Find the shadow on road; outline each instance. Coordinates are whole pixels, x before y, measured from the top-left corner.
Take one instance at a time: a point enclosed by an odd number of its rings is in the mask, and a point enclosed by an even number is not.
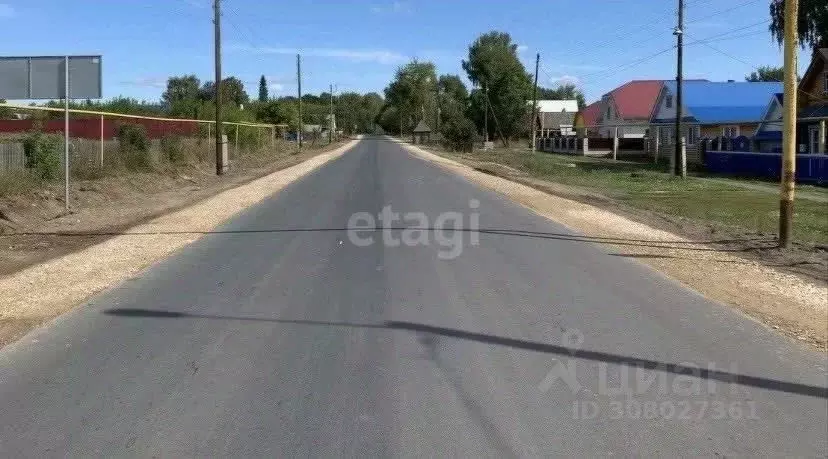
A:
[[[235,316],[214,315],[160,310],[133,308],[114,308],[103,311],[106,315],[131,318],[192,319],[202,319],[248,321],[317,326],[395,330],[431,334],[458,339],[543,353],[569,356],[580,359],[629,366],[679,375],[694,376],[703,379],[820,398],[828,398],[828,388],[759,377],[672,363],[639,358],[604,352],[579,349],[564,346],[454,329],[401,321],[387,321],[379,323],[359,323]]]
[[[610,237],[586,236],[574,234],[544,232],[509,229],[485,228],[478,229],[449,227],[443,228],[412,226],[399,226],[401,227],[309,228],[286,228],[235,230],[190,231],[104,231],[78,232],[70,231],[48,232],[17,232],[0,235],[0,239],[13,236],[60,236],[64,237],[117,236],[185,235],[232,235],[329,232],[338,232],[355,231],[364,232],[417,230],[428,231],[455,231],[488,235],[494,235],[588,243],[600,243],[625,246],[688,250],[690,251],[745,252],[749,249],[739,249],[698,247],[698,245],[723,245],[750,242],[767,242],[768,248],[776,247],[777,243],[766,239],[728,239],[701,241],[631,239]]]

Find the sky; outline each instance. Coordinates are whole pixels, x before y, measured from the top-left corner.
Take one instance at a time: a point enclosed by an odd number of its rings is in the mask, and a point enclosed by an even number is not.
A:
[[[471,42],[482,33],[493,30],[508,32],[518,46],[519,56],[529,72],[534,70],[535,53],[541,53],[540,86],[554,87],[565,81],[580,86],[590,103],[624,82],[635,79],[674,79],[676,71],[675,42],[676,0],[222,0],[223,75],[240,77],[252,98],[257,94],[259,76],[267,76],[271,95],[296,95],[296,53],[302,53],[302,93],[319,93],[334,85],[335,91],[380,92],[389,83],[398,67],[415,58],[434,62],[439,73],[464,75],[461,64]],[[102,54],[104,97],[126,96],[157,102],[170,75],[196,74],[202,81],[213,80],[213,45],[212,0],[0,0],[0,42],[5,56],[40,55]],[[782,52],[768,31],[768,0],[686,0],[685,53],[684,69],[686,78],[704,78],[714,81],[741,80],[758,65],[782,65]],[[800,74],[806,69],[808,53],[800,53]]]

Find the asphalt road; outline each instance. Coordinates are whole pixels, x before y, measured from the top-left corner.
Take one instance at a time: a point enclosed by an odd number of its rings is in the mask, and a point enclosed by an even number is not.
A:
[[[168,259],[0,351],[0,457],[127,456],[490,456],[776,455],[821,456],[828,454],[826,356],[786,339],[722,305],[709,301],[632,260],[610,255],[610,248],[572,239],[569,230],[408,154],[392,141],[371,138]],[[386,205],[395,213],[420,212],[381,230],[345,231],[352,216],[363,211],[377,216]],[[462,232],[444,229],[462,222]],[[404,230],[421,224],[425,232]],[[350,223],[367,227],[365,218]]]

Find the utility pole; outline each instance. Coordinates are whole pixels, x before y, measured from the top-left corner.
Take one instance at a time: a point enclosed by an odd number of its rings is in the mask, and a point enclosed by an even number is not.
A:
[[[683,68],[684,4],[684,0],[678,0],[678,23],[674,33],[677,38],[677,53],[676,100],[675,149],[674,174],[683,178],[686,176],[686,171],[682,165],[685,164],[685,159],[682,157],[684,152],[683,145],[684,139],[682,133],[683,103]]]
[[[779,244],[781,248],[790,248],[792,237],[793,210],[795,190],[796,121],[797,97],[797,61],[799,0],[785,0],[784,39],[784,93],[783,116],[783,151],[780,193]]]
[[[484,113],[484,148],[486,143],[488,143],[489,139],[488,132],[488,87],[484,84],[483,86],[485,98]]]
[[[216,174],[220,175],[224,174],[223,152],[223,145],[221,115],[221,81],[222,77],[221,66],[221,34],[220,19],[221,15],[220,8],[220,0],[214,0],[214,36],[215,42],[214,46],[215,56],[215,81],[214,85],[215,97],[215,122],[216,126],[215,133],[216,155]]]
[[[297,135],[298,146],[301,151],[302,145],[302,137],[304,129],[303,123],[302,110],[302,101],[301,78],[301,59],[300,54],[297,54],[297,73],[298,95],[298,111],[299,125]]]
[[[531,141],[531,148],[534,153],[536,150],[536,133],[535,122],[537,115],[537,95],[538,75],[540,54],[538,52],[536,55],[536,65],[534,78],[533,99],[533,106],[531,122],[531,134],[532,132]]]
[[[440,89],[439,78],[435,82],[435,124],[434,122],[435,130],[435,135],[438,136],[440,135],[440,104],[441,106],[440,97]]]
[[[330,103],[329,126],[329,143],[332,143],[333,139],[334,120],[333,101],[333,86],[331,83],[330,88]]]

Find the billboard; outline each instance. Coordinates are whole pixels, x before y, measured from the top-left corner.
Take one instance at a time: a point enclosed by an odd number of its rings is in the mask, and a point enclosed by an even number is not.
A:
[[[0,57],[0,98],[13,100],[18,99],[60,99],[64,97],[67,66],[68,61],[69,99],[96,99],[102,97],[101,76],[101,56],[32,56],[30,57]]]

